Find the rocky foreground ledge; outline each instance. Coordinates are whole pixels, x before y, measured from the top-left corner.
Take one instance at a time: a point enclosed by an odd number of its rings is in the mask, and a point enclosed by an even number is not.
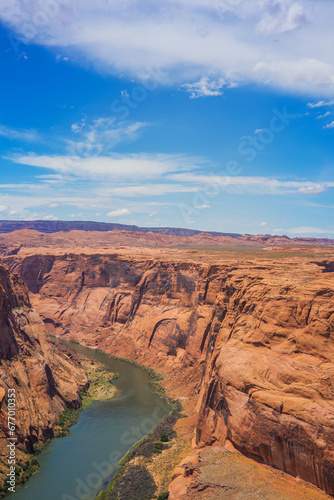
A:
[[[111,354],[134,360],[158,370],[165,375],[164,385],[172,397],[181,397],[195,431],[194,444],[200,449],[212,445],[224,446],[228,442],[238,452],[314,484],[329,494],[334,495],[334,391],[332,383],[334,372],[334,298],[333,251],[298,253],[270,252],[244,256],[181,250],[117,248],[71,250],[39,247],[33,249],[20,248],[16,254],[6,257],[7,264],[22,277],[29,289],[32,303],[41,315],[50,332],[80,341],[92,347],[98,347]],[[192,491],[192,498],[202,498],[200,492]]]

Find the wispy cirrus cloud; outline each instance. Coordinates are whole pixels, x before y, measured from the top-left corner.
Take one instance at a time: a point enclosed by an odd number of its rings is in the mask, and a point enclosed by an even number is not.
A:
[[[316,119],[323,119],[327,117],[332,115],[333,113],[328,111],[327,112],[321,115],[317,116],[316,115]]]
[[[65,174],[73,177],[92,178],[104,177],[122,179],[151,179],[158,178],[164,174],[172,172],[183,171],[196,168],[203,163],[203,159],[184,155],[162,154],[110,154],[107,156],[88,156],[86,157],[61,155],[38,155],[31,153],[24,155],[14,155],[9,158],[14,163],[36,167],[54,171],[60,174]]]
[[[38,142],[41,138],[40,134],[36,130],[32,129],[18,129],[9,127],[5,125],[0,124],[0,136],[5,137],[12,140],[17,140],[27,142]]]
[[[42,187],[47,182],[54,187],[52,181],[72,184],[78,177],[84,181],[93,180],[96,184],[95,191],[98,195],[127,197],[138,196],[157,196],[169,193],[196,192],[207,188],[207,186],[214,185],[220,190],[237,194],[247,193],[280,195],[285,194],[293,194],[316,195],[334,187],[334,181],[326,181],[316,182],[305,180],[287,180],[270,177],[232,175],[232,176],[208,174],[199,172],[202,166],[209,163],[203,158],[184,155],[162,154],[110,154],[106,156],[96,156],[83,158],[76,156],[38,155],[32,153],[24,155],[15,155],[8,158],[15,163],[37,167],[57,173],[39,176],[43,181]],[[8,186],[8,188],[29,189],[29,185],[22,184]],[[116,185],[106,187],[106,183],[116,181]],[[103,185],[99,186],[102,181]]]
[[[71,129],[75,135],[75,139],[66,139],[69,152],[73,154],[78,154],[82,156],[88,156],[93,154],[97,155],[111,151],[116,145],[122,142],[130,142],[136,140],[143,129],[151,125],[146,122],[142,122],[120,121],[115,118],[103,117],[88,122],[86,117],[80,121],[72,124]]]
[[[154,225],[151,215],[153,208],[170,206],[176,212],[189,203],[198,212],[205,211],[209,218],[215,207],[217,196],[231,195],[266,196],[289,196],[290,201],[300,199],[304,201],[306,195],[318,195],[334,187],[334,182],[330,181],[315,182],[306,180],[251,176],[236,176],[210,175],[200,172],[204,159],[197,159],[183,155],[143,154],[137,155],[111,155],[107,157],[75,158],[80,163],[75,165],[73,157],[40,156],[30,154],[13,157],[13,161],[22,164],[30,164],[41,168],[42,174],[35,177],[36,183],[4,184],[0,186],[1,191],[0,204],[2,206],[1,217],[7,219],[51,219],[57,217],[66,209],[74,218],[85,219],[96,218],[97,213],[104,218],[122,219],[126,223],[146,223],[149,218]],[[290,234],[297,234],[296,230]],[[261,226],[266,225],[260,221]]]
[[[247,176],[229,176],[211,175],[191,173],[168,174],[168,178],[178,182],[189,183],[200,186],[215,186],[219,190],[236,194],[269,194],[273,195],[296,194],[301,194],[312,195],[319,194],[334,186],[334,182],[331,181],[318,183],[309,181],[289,180],[284,180],[267,177]]]
[[[173,194],[192,193],[200,191],[202,188],[198,186],[192,186],[185,184],[174,184],[165,182],[163,183],[132,184],[127,184],[122,186],[107,188],[99,188],[95,191],[98,196],[113,196],[125,198],[133,198],[145,196],[152,197]]]
[[[328,106],[334,106],[334,99],[333,99],[329,101],[322,100],[314,103],[309,102],[307,105],[309,105],[307,106],[313,109],[314,108],[318,108]]]
[[[332,122],[327,124],[323,126],[323,129],[333,129],[334,127],[334,121]]]

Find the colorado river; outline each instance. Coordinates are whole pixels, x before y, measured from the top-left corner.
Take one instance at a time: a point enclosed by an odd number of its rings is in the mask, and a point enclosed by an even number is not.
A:
[[[103,353],[69,341],[63,341],[67,346],[105,365],[113,372],[121,374],[114,383],[118,390],[116,397],[111,400],[95,402],[81,412],[78,421],[71,429],[71,435],[53,440],[37,457],[41,465],[39,471],[21,488],[16,491],[14,500],[94,500],[98,492],[102,489],[114,470],[117,463],[133,444],[150,432],[154,426],[168,414],[170,408],[149,385],[150,376],[146,371],[125,361],[115,360]]]

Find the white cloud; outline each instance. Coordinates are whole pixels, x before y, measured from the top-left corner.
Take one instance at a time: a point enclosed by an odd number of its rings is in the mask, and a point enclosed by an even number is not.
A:
[[[190,169],[196,169],[199,164],[203,163],[203,159],[187,157],[183,155],[153,154],[114,154],[107,156],[100,156],[83,158],[76,156],[54,156],[43,155],[39,156],[31,153],[26,155],[17,155],[10,158],[15,163],[47,169],[55,171],[59,173],[77,177],[90,178],[97,178],[103,176],[110,178],[125,179],[136,179],[140,178],[153,179],[170,172],[184,171]]]
[[[41,139],[39,135],[36,131],[32,129],[17,129],[8,127],[4,125],[0,125],[0,135],[9,139],[16,140],[16,139],[27,142],[36,142]]]
[[[205,96],[221,96],[223,93],[223,88],[226,84],[225,80],[220,78],[218,81],[209,81],[209,77],[202,77],[198,82],[192,83],[188,83],[181,85],[181,89],[191,94],[189,98],[197,98]]]
[[[201,210],[204,209],[211,208],[211,206],[206,204],[201,204],[203,205],[198,205],[193,208]]]
[[[71,125],[72,132],[81,138],[78,140],[66,140],[70,154],[74,155],[87,156],[98,154],[106,153],[112,150],[116,144],[126,141],[133,141],[137,138],[141,130],[150,125],[146,122],[121,122],[114,118],[106,118],[104,117],[96,119],[91,123],[87,123],[86,117],[80,121]]]
[[[205,74],[211,81],[256,82],[286,89],[297,93],[326,96],[334,95],[334,60],[332,20],[334,16],[334,4],[326,0],[253,0],[218,1],[214,0],[166,0],[163,4],[150,0],[113,1],[73,0],[69,2],[55,2],[56,8],[53,12],[41,9],[40,0],[1,0],[0,19],[28,43],[37,43],[51,48],[59,53],[73,54],[76,60],[86,65],[87,61],[100,71],[140,78],[144,71],[151,73],[155,67],[163,70],[166,76],[158,83],[166,86],[171,83],[196,85]],[[203,92],[220,92],[221,89],[206,87]],[[38,23],[38,15],[44,12],[45,24]],[[194,91],[194,97],[201,91],[201,87]]]
[[[312,194],[319,194],[327,190],[328,187],[332,187],[325,184],[310,184],[305,183],[305,185],[304,185],[298,189],[298,193],[314,195]]]
[[[36,179],[40,179],[43,181],[41,182],[50,183],[58,183],[62,182],[67,178],[63,175],[59,174],[47,174],[45,175],[38,175],[37,174]]]
[[[333,100],[327,101],[322,100],[315,103],[308,103],[308,106],[313,109],[314,108],[316,108],[328,106],[333,106],[334,104],[334,98]]]
[[[82,120],[80,122],[74,123],[71,125],[71,130],[76,134],[81,132],[85,126],[86,124],[86,118],[82,118]]]
[[[55,217],[60,214],[54,215],[49,213],[50,205],[50,201],[57,205],[62,211],[66,210],[71,214],[71,218],[77,218],[78,220],[89,219],[95,216],[90,212],[93,210],[96,216],[101,216],[101,213],[114,210],[115,202],[115,196],[111,196],[109,192],[96,194],[96,186],[90,182],[85,186],[77,187],[77,181],[69,185],[65,189],[62,185],[59,189],[50,189],[46,188],[42,194],[37,192],[16,194],[9,194],[1,192],[1,202],[0,211],[2,219],[40,220],[47,216]],[[118,197],[117,201],[119,208],[127,208],[132,213],[151,213],[153,207],[174,207],[179,205],[176,199],[173,201],[153,201],[150,199],[143,201],[136,201],[132,200],[127,197]]]
[[[1,218],[5,220],[42,220],[58,220],[58,217],[53,214],[51,214],[42,209],[42,211],[30,211],[28,206],[27,209],[22,202],[22,199],[18,198],[14,201],[14,196],[12,200],[11,197],[7,197],[8,206],[0,206]]]
[[[316,116],[316,119],[322,119],[327,117],[331,115],[332,115],[332,113],[328,111],[322,115]]]
[[[130,215],[131,213],[129,209],[123,208],[124,209],[119,209],[111,211],[108,213],[107,214],[108,217],[117,217],[126,215]]]
[[[333,129],[334,127],[334,121],[330,123],[325,125],[324,127],[323,125],[323,129]]]
[[[257,134],[262,132],[264,130],[262,129],[256,129],[254,132],[254,134]]]
[[[97,188],[96,193],[99,197],[100,195],[107,196],[129,197],[148,196],[161,196],[174,193],[178,193],[197,192],[202,188],[197,187],[179,184],[148,184],[142,185],[126,185],[118,187],[108,188]]]
[[[7,190],[26,191],[30,191],[45,190],[45,186],[35,183],[34,184],[30,183],[19,183],[15,184],[0,184],[0,188],[3,189]]]
[[[310,20],[308,11],[306,10],[305,5],[301,2],[288,2],[279,0],[274,2],[267,2],[267,9],[257,26],[258,31],[268,34],[278,34],[294,30],[301,27]]]
[[[49,215],[46,215],[42,218],[45,220],[59,220],[58,217],[52,214],[47,214]]]
[[[324,93],[331,92],[334,90],[334,61],[330,63],[324,61],[320,59],[305,57],[295,61],[289,60],[265,61],[261,61],[255,64],[254,68],[254,72],[258,75],[258,79],[273,87],[280,87],[286,90],[292,89],[299,80],[299,91],[309,92],[309,88],[320,89]]]
[[[334,186],[334,182],[327,182],[317,183],[309,181],[286,181],[273,178],[264,177],[208,175],[204,174],[182,173],[177,174],[171,174],[167,177],[174,181],[186,183],[192,183],[202,189],[209,189],[228,192],[236,194],[242,194],[246,193],[253,194],[266,194],[279,195],[295,193],[306,194],[312,195],[321,193]]]
[[[56,62],[65,61],[63,62],[69,61],[70,58],[66,56],[62,56],[61,54],[57,54],[56,57]]]
[[[14,209],[9,211],[9,216],[14,217],[24,218],[25,214],[25,211],[21,209]]]

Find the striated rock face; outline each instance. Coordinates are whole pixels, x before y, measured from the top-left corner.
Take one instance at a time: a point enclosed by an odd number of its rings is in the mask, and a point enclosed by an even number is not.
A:
[[[188,381],[185,384],[191,393],[200,379],[199,365],[204,363],[205,353],[200,353],[200,345],[212,314],[212,304],[198,303],[198,299],[201,276],[205,271],[202,266],[195,264],[166,262],[153,260],[130,259],[114,254],[110,255],[70,254],[65,253],[57,255],[31,255],[24,257],[8,257],[7,261],[23,278],[32,292],[31,299],[43,318],[50,332],[74,338],[92,346],[101,347],[109,352],[148,364],[163,367],[169,372],[174,373],[178,370],[181,377]],[[188,368],[187,372],[182,371],[184,366]]]
[[[23,277],[31,293],[32,302],[41,314],[50,331],[82,341],[88,345],[159,368],[169,376],[169,388],[179,395],[191,396],[195,389],[199,394],[198,406],[199,416],[196,428],[196,442],[199,447],[230,442],[242,453],[275,466],[318,486],[330,494],[334,494],[334,391],[332,383],[334,372],[334,278],[330,261],[315,263],[309,258],[274,260],[232,260],[211,265],[199,262],[177,261],[172,258],[138,257],[122,252],[106,253],[81,252],[83,253],[37,252],[7,256],[7,263]],[[4,349],[14,355],[16,347],[7,342]]]
[[[15,434],[20,444],[31,451],[32,445],[38,441],[43,441],[53,435],[53,428],[58,422],[59,414],[63,411],[65,404],[77,408],[79,403],[78,391],[88,383],[84,371],[72,361],[66,350],[55,346],[47,337],[45,326],[36,311],[32,309],[26,288],[21,278],[11,272],[4,264],[0,263],[0,401],[5,407],[8,396],[8,389],[15,389],[16,405],[16,429]],[[2,410],[1,414],[0,429],[0,451],[2,455],[7,443],[4,438],[8,435],[7,422],[7,414]]]
[[[322,281],[319,277],[301,284],[299,278],[294,277],[293,268],[285,277],[273,270],[262,273],[260,280],[256,270],[250,269],[247,273],[241,269],[229,274],[217,298],[209,342],[210,353],[202,384],[200,418],[197,430],[197,442],[201,444],[224,443],[228,438],[237,449],[247,455],[260,458],[264,461],[315,484],[329,493],[334,494],[333,462],[334,458],[334,403],[333,399],[334,351],[334,293],[332,279]]]

